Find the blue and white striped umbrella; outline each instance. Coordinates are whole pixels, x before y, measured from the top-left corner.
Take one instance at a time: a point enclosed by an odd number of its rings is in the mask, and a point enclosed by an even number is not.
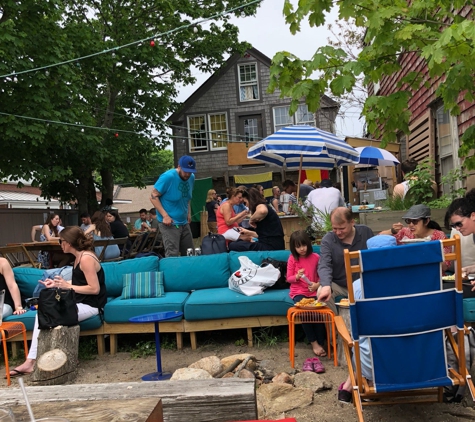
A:
[[[360,154],[360,159],[359,164],[366,164],[376,166],[395,166],[400,163],[397,158],[387,150],[371,146],[366,146],[364,147],[357,147],[356,149]]]
[[[285,127],[281,129],[249,148],[247,158],[283,167],[284,165],[289,169],[324,169],[329,170],[342,165],[358,164],[359,160],[359,154],[355,149],[333,134],[311,126],[301,125]],[[302,156],[302,165],[300,168],[300,162]]]

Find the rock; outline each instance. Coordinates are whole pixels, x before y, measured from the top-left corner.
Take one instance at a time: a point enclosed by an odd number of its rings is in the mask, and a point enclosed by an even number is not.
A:
[[[200,359],[199,361],[195,362],[188,366],[188,368],[202,369],[205,370],[213,376],[213,377],[219,373],[224,369],[220,359],[216,356],[210,356]]]
[[[176,380],[181,380],[202,379],[209,379],[214,378],[207,371],[203,369],[187,368],[180,368],[175,371],[170,379],[171,381]]]
[[[255,377],[254,373],[246,369],[242,369],[240,372],[238,377],[241,378],[254,379]]]
[[[246,364],[246,369],[253,371],[257,368],[256,360],[255,356],[247,353],[243,353],[225,357],[225,358],[221,359],[221,364],[222,364],[224,368],[226,368],[232,364],[235,360],[239,359],[243,361],[249,356],[251,357],[247,365]]]
[[[230,378],[234,377],[234,374],[231,372],[230,372],[226,373],[226,374],[221,377],[223,378]]]
[[[306,388],[310,389],[315,393],[326,390],[333,389],[333,384],[325,376],[321,374],[317,374],[313,372],[303,372],[297,373],[294,377],[294,386],[300,388]]]
[[[308,388],[295,388],[288,384],[277,384],[274,383],[261,385],[257,391],[257,395],[258,409],[264,409],[264,416],[285,412],[298,408],[309,406],[313,401],[313,390]]]
[[[273,383],[282,383],[291,384],[292,386],[293,382],[292,377],[288,374],[284,372],[277,374],[272,380]]]

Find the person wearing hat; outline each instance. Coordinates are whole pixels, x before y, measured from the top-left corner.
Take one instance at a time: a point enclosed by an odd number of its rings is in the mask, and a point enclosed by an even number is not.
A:
[[[431,211],[429,207],[423,204],[419,204],[413,206],[406,212],[402,218],[408,226],[404,227],[402,223],[399,222],[392,225],[391,229],[380,232],[379,234],[392,235],[396,238],[397,243],[401,245],[405,241],[416,239],[439,240],[446,239],[446,236],[441,229],[440,225],[431,219]],[[443,266],[443,271],[446,271],[450,264],[450,262],[445,262]],[[444,248],[446,253],[450,253],[450,247]]]
[[[333,185],[330,179],[323,179],[320,183],[320,188],[312,190],[308,195],[306,200],[301,208],[305,211],[309,208],[313,207],[317,213],[314,213],[313,218],[314,222],[318,224],[322,222],[324,218],[324,214],[329,214],[338,207],[345,206],[345,202],[339,190],[333,187]]]
[[[158,212],[157,217],[165,251],[165,256],[186,256],[187,249],[194,247],[192,235],[189,223],[191,222],[191,213],[190,202],[193,190],[196,170],[196,161],[190,156],[185,155],[179,159],[177,168],[166,171],[159,178],[155,184],[151,194],[151,202]]]

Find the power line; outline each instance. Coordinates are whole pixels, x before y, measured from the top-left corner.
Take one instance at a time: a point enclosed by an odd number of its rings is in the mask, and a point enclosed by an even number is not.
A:
[[[207,18],[204,18],[168,31],[156,34],[156,35],[119,46],[104,50],[84,56],[60,62],[31,69],[20,71],[18,72],[14,71],[8,74],[0,75],[0,78],[13,77],[19,75],[42,70],[54,67],[76,62],[101,55],[117,51],[124,48],[136,45],[162,37],[182,30],[226,15],[256,3],[259,3],[263,0],[252,0],[247,3],[213,15]]]

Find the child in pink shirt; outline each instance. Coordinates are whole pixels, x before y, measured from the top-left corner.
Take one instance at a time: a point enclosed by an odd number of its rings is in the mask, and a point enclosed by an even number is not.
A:
[[[313,252],[311,241],[307,234],[303,231],[295,231],[290,238],[290,248],[291,254],[289,257],[287,267],[287,280],[290,284],[290,296],[295,304],[304,298],[316,298],[317,289],[320,287],[319,279],[317,271],[319,255]],[[311,343],[313,351],[319,358],[328,355],[322,346],[326,338],[325,324],[315,323],[309,324],[301,324],[304,331],[309,342]],[[305,275],[310,282],[310,285],[301,277]]]

